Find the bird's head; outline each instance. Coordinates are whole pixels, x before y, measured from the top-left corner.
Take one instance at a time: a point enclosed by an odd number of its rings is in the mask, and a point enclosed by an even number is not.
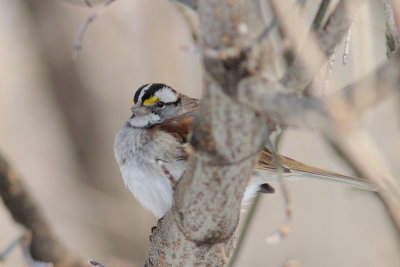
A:
[[[135,93],[131,109],[132,115],[128,122],[132,127],[143,128],[147,128],[162,122],[179,114],[182,106],[181,99],[181,95],[169,86],[161,83],[152,83],[141,86]]]

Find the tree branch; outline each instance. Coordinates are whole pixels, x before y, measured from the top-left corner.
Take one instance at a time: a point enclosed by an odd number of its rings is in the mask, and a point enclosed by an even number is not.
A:
[[[196,11],[197,9],[198,4],[198,0],[172,0],[170,1],[176,2],[192,9]]]
[[[400,5],[399,1],[394,0],[390,0],[391,5],[393,12],[392,10],[394,17],[394,21],[397,27],[397,28],[399,32],[400,26]]]
[[[24,185],[21,178],[13,168],[9,164],[0,153],[0,195],[5,205],[16,222],[24,226],[24,227],[32,232],[32,239],[30,245],[30,250],[32,255],[35,260],[54,263],[56,267],[61,266],[65,267],[70,266],[85,266],[82,262],[65,247],[55,236],[50,226],[44,217],[38,206]]]
[[[173,207],[159,223],[153,234],[149,256],[146,265],[151,266],[222,266],[227,262],[236,242],[236,229],[238,224],[242,197],[266,134],[266,129],[262,118],[249,108],[238,104],[233,97],[236,93],[240,81],[249,75],[250,59],[257,59],[256,65],[265,60],[266,55],[252,51],[242,53],[237,57],[225,59],[211,58],[204,58],[205,74],[203,101],[199,116],[194,123],[193,135],[190,142],[195,152],[189,159],[187,170],[177,186]],[[227,47],[244,47],[248,41],[257,37],[264,28],[258,6],[257,1],[241,0],[235,1],[234,5],[218,0],[204,0],[199,3],[198,10],[204,47],[215,49]],[[249,34],[240,34],[239,25],[245,25],[249,30]]]
[[[312,80],[321,67],[332,54],[336,45],[342,41],[348,30],[360,6],[364,0],[341,0],[334,10],[321,30],[319,30],[314,34],[310,32],[304,44],[301,41],[301,36],[298,29],[300,28],[304,32],[308,31],[308,27],[299,19],[291,23],[288,21],[290,17],[286,15],[287,8],[281,7],[280,19],[287,22],[287,33],[290,39],[296,44],[299,57],[295,61],[283,77],[281,81],[284,86],[289,89],[303,90]],[[282,2],[275,0],[277,7],[282,6]],[[295,27],[292,23],[296,23]]]
[[[396,22],[392,6],[391,5],[390,0],[383,0],[384,11],[386,28],[386,36],[387,52],[387,56],[389,57],[399,49],[400,45],[400,40],[399,31],[396,26]]]
[[[335,133],[333,141],[340,149],[351,164],[362,176],[368,179],[379,187],[378,193],[386,207],[398,230],[400,230],[400,183],[391,175],[389,170],[380,154],[379,150],[375,147],[369,136],[365,131],[352,127],[343,128],[337,122],[336,126],[338,126]]]
[[[321,25],[327,11],[330,4],[331,0],[322,0],[319,7],[312,24],[312,29],[316,31],[318,31]]]
[[[282,86],[279,82],[267,82],[258,78],[247,79],[241,82],[240,88],[238,94],[239,101],[254,109],[262,115],[267,117],[277,123],[285,126],[300,127],[318,130],[330,134],[334,120],[331,114],[330,110],[340,110],[343,116],[338,114],[335,116],[341,116],[340,121],[347,123],[353,119],[368,108],[372,106],[392,91],[398,90],[398,85],[400,82],[400,54],[398,51],[392,59],[384,63],[373,73],[359,81],[348,86],[334,94],[323,99],[312,97],[300,97],[296,94],[287,93],[288,90]]]

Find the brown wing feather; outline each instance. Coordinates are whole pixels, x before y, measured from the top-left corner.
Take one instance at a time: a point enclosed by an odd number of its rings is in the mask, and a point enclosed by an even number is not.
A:
[[[173,118],[168,119],[157,125],[154,127],[162,131],[170,134],[175,137],[178,141],[179,142],[183,144],[187,143],[188,136],[193,122],[194,116],[193,112],[188,112],[177,116]]]
[[[362,178],[355,177],[344,175],[337,173],[314,167],[312,167],[292,159],[284,156],[278,155],[279,161],[283,168],[285,173],[296,172],[306,174],[316,175],[329,180],[334,180],[345,183],[350,184],[366,189],[372,190],[376,190],[376,186],[367,180]],[[259,161],[255,169],[274,171],[277,169],[273,166],[273,158],[271,152],[265,147],[261,152]]]
[[[256,167],[256,169],[272,171],[276,171],[276,168],[274,167],[272,154],[270,152],[267,148],[263,148],[265,149],[260,152],[260,157],[258,163]],[[289,173],[290,171],[290,169],[283,165],[282,164],[283,170],[285,173]]]
[[[154,132],[158,132],[158,130],[163,131],[161,132],[167,133],[173,136],[176,141],[182,145],[178,148],[181,152],[179,158],[179,159],[184,160],[188,160],[188,154],[185,149],[185,145],[187,144],[189,133],[193,122],[194,116],[193,112],[187,112],[170,119],[168,119],[159,124],[152,128]]]
[[[195,111],[199,109],[200,101],[199,99],[192,98],[185,95],[181,94],[181,99],[182,105],[184,112],[190,112]]]
[[[296,172],[306,174],[314,175],[333,181],[337,181],[349,184],[371,190],[376,190],[375,186],[365,179],[344,175],[318,168],[312,167],[287,157],[278,155],[279,161],[283,168],[284,173],[291,173]],[[189,134],[198,105],[196,102],[196,107],[192,109],[193,111],[187,112],[165,121],[155,126],[157,128],[175,137],[178,142],[182,144],[183,159],[187,159],[188,155],[183,148],[185,144],[187,144]],[[256,169],[259,170],[276,172],[276,168],[274,167],[272,153],[265,147],[260,153],[260,157]]]

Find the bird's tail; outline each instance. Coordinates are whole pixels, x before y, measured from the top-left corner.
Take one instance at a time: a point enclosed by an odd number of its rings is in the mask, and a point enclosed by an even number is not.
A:
[[[333,172],[318,168],[312,167],[287,157],[282,156],[278,156],[281,166],[282,166],[283,176],[286,179],[307,178],[311,178],[325,180],[345,184],[360,189],[373,191],[377,191],[377,186],[372,183],[367,179],[349,176]],[[260,176],[267,178],[264,182],[271,182],[271,180],[275,180],[279,179],[279,174],[277,174],[276,170],[272,162],[272,156],[270,152],[266,149],[262,151],[255,173]],[[275,176],[270,174],[275,173]]]

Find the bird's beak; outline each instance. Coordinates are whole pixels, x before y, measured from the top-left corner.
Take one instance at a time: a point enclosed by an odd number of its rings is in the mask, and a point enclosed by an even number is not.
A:
[[[135,105],[131,107],[131,109],[132,113],[136,116],[143,116],[148,114],[148,111],[143,107],[139,105]]]

